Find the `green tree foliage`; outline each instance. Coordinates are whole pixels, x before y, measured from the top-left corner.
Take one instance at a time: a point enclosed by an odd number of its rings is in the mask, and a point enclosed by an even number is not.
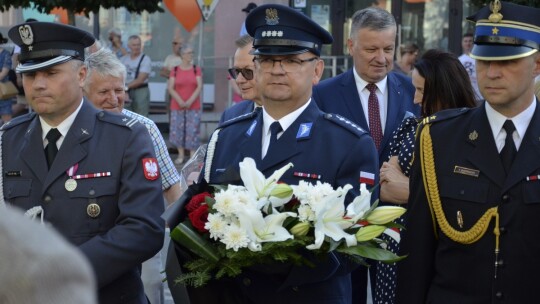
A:
[[[34,3],[34,8],[43,13],[48,13],[55,8],[63,8],[72,13],[82,13],[87,15],[91,12],[97,13],[100,7],[107,8],[105,9],[125,7],[128,11],[135,13],[140,13],[144,11],[151,13],[158,11],[159,12],[163,12],[163,8],[159,7],[160,0],[31,0],[2,0],[0,3],[0,11],[4,11],[10,9],[11,7],[18,8],[30,8]]]

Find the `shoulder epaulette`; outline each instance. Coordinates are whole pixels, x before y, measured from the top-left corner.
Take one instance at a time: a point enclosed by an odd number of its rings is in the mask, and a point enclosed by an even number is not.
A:
[[[31,113],[19,116],[5,123],[0,127],[0,131],[4,131],[14,127],[18,125],[31,120],[35,117],[36,113],[34,112]]]
[[[422,125],[436,123],[442,121],[451,119],[459,116],[463,114],[468,112],[471,108],[467,108],[463,107],[465,108],[460,108],[443,110],[423,119],[421,123]]]
[[[124,127],[132,128],[135,124],[139,123],[139,120],[135,118],[128,117],[122,114],[110,112],[108,111],[100,111],[97,115],[98,119],[106,122],[121,126],[126,126]]]
[[[220,125],[219,128],[224,128],[230,125],[237,123],[241,121],[247,120],[251,118],[254,118],[258,113],[254,111],[253,112],[247,113],[227,120]]]
[[[327,113],[323,115],[325,119],[332,122],[341,127],[359,136],[369,133],[351,121],[340,115],[336,114],[333,114]]]

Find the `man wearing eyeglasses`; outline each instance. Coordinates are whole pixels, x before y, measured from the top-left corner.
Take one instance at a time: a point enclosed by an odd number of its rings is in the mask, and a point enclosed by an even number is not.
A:
[[[252,112],[257,108],[261,108],[262,104],[256,86],[256,82],[254,72],[254,56],[250,53],[252,49],[253,38],[246,34],[237,39],[235,42],[237,49],[234,56],[234,66],[228,70],[229,74],[235,81],[240,90],[241,95],[244,100],[234,105],[223,112],[219,122],[220,126],[224,122],[238,116]]]
[[[240,184],[238,163],[246,157],[254,158],[259,170],[267,176],[291,161],[294,166],[280,178],[285,183],[294,185],[303,180],[311,183],[326,182],[336,188],[350,183],[353,187],[346,201],[359,194],[359,176],[362,171],[372,173],[376,182],[378,178],[378,160],[375,145],[368,133],[343,117],[322,112],[311,98],[312,86],[319,82],[325,65],[320,58],[321,45],[332,43],[332,36],[316,23],[301,13],[282,5],[272,4],[260,6],[252,11],[246,20],[247,32],[253,37],[254,75],[259,93],[263,102],[263,110],[250,113],[226,122],[212,134],[208,149],[215,152],[207,155],[203,175],[210,184]],[[351,303],[352,288],[349,274],[356,266],[348,259],[331,253],[322,261],[312,259],[315,267],[301,267],[280,263],[268,266],[266,270],[246,270],[235,282],[235,287],[240,288],[243,303]],[[306,253],[306,259],[312,258]]]

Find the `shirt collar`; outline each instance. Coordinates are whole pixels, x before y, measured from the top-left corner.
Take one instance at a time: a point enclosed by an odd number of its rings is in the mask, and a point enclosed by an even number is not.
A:
[[[359,90],[360,91],[364,90],[369,83],[361,78],[359,74],[356,72],[356,68],[353,68],[353,73],[355,81],[356,84]],[[376,83],[375,83],[380,92],[384,95],[385,89],[386,91],[387,81],[387,77],[389,76],[385,76],[382,80]]]
[[[57,126],[56,127],[63,137],[65,137],[81,108],[83,103],[83,101],[82,100],[76,110]],[[39,116],[41,125],[42,131],[42,140],[45,140],[45,138],[47,134],[53,127],[49,125],[40,117]]]
[[[485,102],[485,106],[486,114],[492,130],[495,139],[500,132],[504,123],[507,119],[511,119],[515,126],[519,138],[523,139],[525,133],[535,111],[536,107],[536,101],[534,96],[533,98],[533,102],[523,111],[517,115],[511,118],[508,118],[495,110],[488,102]]]
[[[302,113],[308,106],[311,102],[311,97],[305,104],[296,110],[279,119],[279,122],[282,128],[283,132],[287,130]],[[276,120],[268,114],[263,105],[263,126],[264,134],[270,134],[270,125]]]

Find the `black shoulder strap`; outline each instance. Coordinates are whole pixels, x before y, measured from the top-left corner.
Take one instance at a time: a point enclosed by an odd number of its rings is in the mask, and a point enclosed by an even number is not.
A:
[[[196,65],[193,65],[193,71],[196,76]]]
[[[143,58],[144,60],[145,54],[143,53],[138,63],[138,66],[137,66],[135,74],[134,79],[138,79],[137,78],[139,74],[139,71]]]

